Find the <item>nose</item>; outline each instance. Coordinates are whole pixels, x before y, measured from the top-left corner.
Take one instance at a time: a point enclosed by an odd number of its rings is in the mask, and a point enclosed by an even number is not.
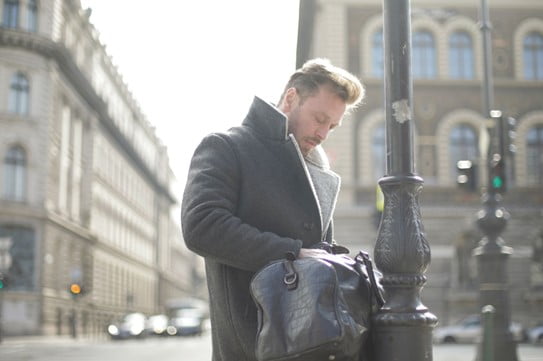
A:
[[[328,127],[323,127],[325,126],[317,128],[317,129],[315,133],[316,137],[322,142],[322,141],[326,140],[329,131]]]

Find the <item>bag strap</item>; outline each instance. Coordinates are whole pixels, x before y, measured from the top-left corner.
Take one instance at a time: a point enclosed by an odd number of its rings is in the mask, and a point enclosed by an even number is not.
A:
[[[294,263],[296,256],[291,252],[287,252],[285,255],[286,260],[283,264],[286,272],[283,279],[283,283],[287,286],[287,290],[291,291],[296,289],[298,284],[298,275],[294,267]]]
[[[334,242],[330,243],[329,243],[325,241],[321,241],[321,242],[314,244],[311,248],[324,250],[332,254],[346,254],[350,253],[349,249]]]
[[[372,291],[380,308],[384,305],[385,301],[376,281],[375,275],[371,259],[368,253],[363,251],[359,251],[359,252],[355,259],[358,263],[363,263],[366,268],[370,282],[370,287]]]

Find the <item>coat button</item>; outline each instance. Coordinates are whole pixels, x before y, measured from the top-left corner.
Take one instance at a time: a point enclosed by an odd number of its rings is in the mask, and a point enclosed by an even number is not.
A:
[[[313,229],[314,227],[314,223],[308,222],[304,222],[303,225],[304,229],[308,230],[309,231]]]

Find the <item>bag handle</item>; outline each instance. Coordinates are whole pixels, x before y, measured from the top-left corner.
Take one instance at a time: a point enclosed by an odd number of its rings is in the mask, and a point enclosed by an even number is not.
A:
[[[375,296],[375,297],[380,308],[384,305],[385,301],[377,284],[373,267],[371,259],[368,253],[363,251],[359,251],[358,255],[354,258],[358,263],[362,263],[365,265],[370,281],[370,287]]]
[[[296,289],[298,284],[298,276],[293,263],[296,257],[292,252],[288,252],[284,255],[287,261],[283,263],[286,272],[283,279],[284,284],[287,286],[287,290],[291,291]]]

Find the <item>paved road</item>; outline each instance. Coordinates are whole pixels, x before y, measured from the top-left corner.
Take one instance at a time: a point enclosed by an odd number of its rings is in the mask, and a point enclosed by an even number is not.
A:
[[[152,338],[144,340],[122,341],[70,339],[66,338],[7,338],[0,346],[0,361],[155,361],[211,361],[210,337],[208,333],[200,337],[186,337]],[[474,361],[476,353],[476,345],[433,345],[433,361]],[[521,343],[518,348],[519,361],[543,361],[543,345],[535,346]]]
[[[476,356],[476,345],[472,344],[447,344],[443,345],[433,345],[433,361],[474,361]],[[519,344],[517,348],[517,354],[519,361],[543,361],[543,345],[538,345],[536,346],[528,344]]]
[[[211,361],[210,340],[208,335],[200,337],[186,337],[150,338],[143,340],[111,341],[56,339],[11,340],[7,339],[0,346],[0,361],[7,361],[207,361]]]

